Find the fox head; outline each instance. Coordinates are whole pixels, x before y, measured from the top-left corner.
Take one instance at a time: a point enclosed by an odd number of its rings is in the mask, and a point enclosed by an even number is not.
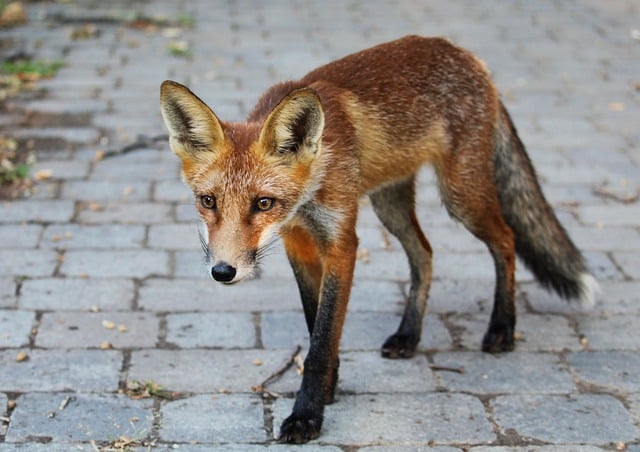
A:
[[[301,89],[290,92],[268,113],[262,122],[228,123],[220,121],[210,108],[186,87],[173,81],[164,81],[161,87],[161,112],[169,133],[171,150],[181,159],[183,180],[193,190],[197,209],[205,227],[205,236],[202,241],[212,277],[217,281],[231,284],[253,275],[261,257],[273,242],[280,228],[293,219],[298,208],[310,199],[318,184],[319,176],[316,166],[321,152],[321,140],[324,127],[324,113],[318,96],[312,89]]]

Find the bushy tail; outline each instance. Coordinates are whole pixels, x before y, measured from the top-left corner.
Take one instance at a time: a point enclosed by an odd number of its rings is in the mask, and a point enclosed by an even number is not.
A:
[[[533,167],[506,109],[501,105],[500,119],[496,132],[494,152],[494,161],[495,175],[503,217],[514,233],[516,252],[542,285],[553,290],[566,299],[578,299],[582,304],[593,305],[598,289],[598,283],[588,270],[583,256],[573,243],[543,195]]]

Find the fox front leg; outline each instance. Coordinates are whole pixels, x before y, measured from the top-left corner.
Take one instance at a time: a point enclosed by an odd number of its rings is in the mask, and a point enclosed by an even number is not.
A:
[[[325,404],[332,402],[337,379],[338,354],[339,344],[351,287],[357,244],[354,232],[354,238],[346,249],[352,248],[352,252],[345,252],[345,246],[336,246],[334,252],[328,252],[324,259],[319,290],[319,299],[314,319],[309,306],[305,305],[305,311],[311,332],[310,348],[305,360],[303,378],[291,415],[282,422],[280,437],[281,442],[301,444],[318,437],[322,426]],[[295,272],[299,277],[294,262],[300,262],[292,258],[295,254],[295,247],[286,247]],[[302,289],[303,303],[309,303],[310,299],[306,301]],[[314,278],[305,278],[308,282]],[[285,237],[285,247],[288,242]]]

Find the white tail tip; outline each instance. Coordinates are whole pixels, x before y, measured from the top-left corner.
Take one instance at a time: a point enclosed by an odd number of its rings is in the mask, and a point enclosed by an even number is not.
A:
[[[579,278],[580,292],[580,304],[586,307],[591,307],[595,304],[597,295],[601,293],[600,287],[596,279],[591,274],[587,273],[582,273]]]

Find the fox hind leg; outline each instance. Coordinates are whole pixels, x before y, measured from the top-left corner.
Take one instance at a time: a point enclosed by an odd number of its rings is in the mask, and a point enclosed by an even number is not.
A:
[[[432,268],[431,264],[432,256],[432,250],[418,223],[415,213],[415,176],[410,179],[385,187],[371,194],[370,198],[375,212],[383,224],[400,242],[408,258],[411,275],[411,285],[403,316],[397,332],[389,337],[382,346],[381,352],[383,357],[392,359],[412,357],[420,340],[423,320],[431,280]]]
[[[504,220],[498,198],[496,185],[493,179],[488,180],[481,175],[493,174],[491,169],[484,167],[481,160],[474,163],[481,163],[471,171],[455,171],[456,161],[450,161],[448,165],[449,171],[445,172],[436,167],[443,201],[450,215],[463,223],[468,230],[477,238],[483,241],[488,248],[494,261],[496,278],[493,308],[488,329],[483,339],[481,350],[492,353],[512,350],[514,346],[514,335],[516,318],[515,299],[515,239],[513,231]],[[453,181],[450,175],[456,175]]]

